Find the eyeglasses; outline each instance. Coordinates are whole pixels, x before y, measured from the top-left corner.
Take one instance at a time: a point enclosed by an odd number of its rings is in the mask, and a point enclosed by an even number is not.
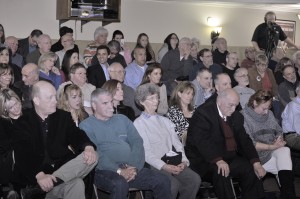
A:
[[[150,97],[145,99],[151,102],[157,102],[155,101],[159,102],[161,100],[157,97]]]
[[[126,71],[111,71],[110,69],[110,72],[112,72],[120,74],[126,74]]]
[[[240,75],[236,77],[240,77],[244,78],[248,76],[249,75],[244,74],[242,75]]]

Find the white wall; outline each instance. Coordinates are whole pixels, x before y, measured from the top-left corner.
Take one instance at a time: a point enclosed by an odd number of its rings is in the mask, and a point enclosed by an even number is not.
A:
[[[264,10],[257,10],[245,8],[227,8],[206,6],[189,3],[171,2],[157,2],[141,0],[122,0],[121,13],[121,22],[107,25],[106,27],[111,34],[115,29],[119,29],[123,31],[125,35],[125,40],[129,42],[135,42],[138,34],[144,32],[148,34],[152,43],[162,43],[167,34],[174,32],[180,37],[186,36],[191,37],[197,36],[203,45],[210,45],[210,34],[211,28],[207,26],[206,18],[210,16],[220,18],[223,29],[221,35],[227,39],[230,46],[246,46],[251,45],[250,40],[256,26],[263,21],[263,17],[266,11]],[[56,0],[0,0],[0,23],[4,26],[6,35],[14,35],[19,38],[27,37],[31,31],[36,28],[41,29],[44,33],[48,33],[54,40],[59,38],[58,32],[59,24],[56,18]],[[83,26],[83,32],[80,31],[80,22],[70,21],[63,24],[76,30],[76,40],[92,40],[94,31],[96,27],[101,26],[102,22],[91,22]],[[277,12],[277,19],[294,20],[299,24],[299,21],[295,13],[287,13]],[[296,43],[300,45],[300,34],[296,35]],[[297,24],[297,34],[300,28]]]

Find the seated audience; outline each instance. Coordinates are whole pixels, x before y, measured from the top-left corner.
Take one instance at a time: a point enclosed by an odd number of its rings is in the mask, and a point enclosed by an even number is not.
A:
[[[89,139],[86,134],[75,125],[70,113],[62,110],[56,109],[57,102],[56,97],[56,91],[53,85],[44,81],[40,81],[33,86],[32,93],[34,108],[23,111],[23,115],[17,120],[14,126],[13,138],[15,142],[14,150],[15,162],[14,172],[19,184],[27,187],[21,190],[22,198],[34,198],[33,194],[37,194],[37,190],[40,189],[39,193],[44,193],[46,198],[85,199],[85,187],[82,179],[96,166],[98,157],[94,149],[94,145]]]
[[[149,38],[147,34],[146,33],[143,33],[139,34],[137,38],[137,42],[135,48],[138,47],[142,47],[146,49],[146,61],[147,65],[149,63],[155,62],[156,58],[155,60],[155,54],[153,50],[149,41]],[[132,60],[136,59],[135,58],[133,52],[132,53]]]
[[[279,100],[281,104],[282,110],[283,110],[286,105],[295,98],[296,94],[295,92],[296,88],[296,87],[299,82],[297,79],[295,70],[294,66],[290,65],[286,65],[282,67],[282,72],[284,80],[278,87],[278,94]]]
[[[112,94],[113,100],[113,104],[114,114],[122,114],[126,116],[132,121],[134,121],[135,117],[135,115],[133,109],[130,107],[125,105],[124,106],[122,102],[124,98],[124,94],[122,86],[122,83],[117,80],[113,79],[111,80],[106,81],[102,87],[102,88],[108,91]]]
[[[236,83],[234,76],[235,71],[239,68],[238,65],[238,54],[235,52],[231,52],[233,53],[227,53],[226,58],[226,64],[224,68],[223,66],[223,73],[227,73],[229,76],[231,80],[232,87],[236,86],[237,85],[237,81]]]
[[[271,105],[273,96],[270,91],[259,90],[255,94],[251,96],[249,102],[246,106],[242,111],[244,118],[244,128],[251,138],[259,156],[262,166],[266,171],[276,175],[278,175],[280,186],[281,198],[295,198],[294,177],[292,169],[292,163],[290,153],[290,149],[284,145],[286,144],[283,137],[282,129],[279,125],[273,114],[269,109]]]
[[[0,47],[0,65],[1,63],[10,65],[10,67],[11,67],[13,71],[14,81],[17,81],[15,82],[22,80],[21,69],[21,68],[16,65],[12,63],[11,62],[11,50],[7,47],[3,46],[5,47]]]
[[[241,63],[241,67],[243,68],[247,68],[245,69],[251,68],[255,66],[255,48],[253,47],[247,47],[245,50],[245,58]]]
[[[166,87],[163,83],[161,83],[162,72],[161,65],[158,63],[153,63],[148,66],[146,70],[142,80],[141,85],[147,83],[151,83],[156,84],[159,88],[159,102],[158,107],[156,112],[160,115],[164,115],[167,113],[168,109],[168,103]]]
[[[158,52],[158,56],[157,61],[158,63],[162,63],[161,62],[164,56],[167,52],[171,50],[179,48],[178,47],[179,39],[177,35],[174,33],[169,34],[166,38],[165,37],[164,43]]]
[[[214,51],[212,52],[213,58],[213,63],[215,63],[219,65],[224,66],[226,65],[226,57],[229,52],[228,53],[227,46],[227,42],[225,38],[219,37],[214,43],[215,47],[216,47]]]
[[[16,65],[20,68],[22,68],[24,65],[24,57],[18,53],[17,54],[18,46],[18,39],[16,37],[12,36],[8,36],[5,40],[5,45],[10,49],[12,54],[11,55],[11,63]]]
[[[68,84],[74,84],[78,86],[80,88],[83,95],[83,101],[84,107],[86,111],[88,114],[92,114],[90,99],[91,99],[91,94],[96,88],[95,86],[89,83],[87,83],[86,69],[84,65],[80,63],[75,63],[75,64],[71,66],[70,70],[69,77],[70,80],[60,85],[57,92],[57,99],[59,99],[64,87]]]
[[[190,120],[192,116],[194,113],[196,106],[194,106],[194,101],[195,89],[192,83],[191,83],[187,81],[183,81],[178,84],[173,91],[170,100],[170,106],[168,111],[167,116],[175,125],[175,131],[177,134],[180,140],[185,144],[186,136],[189,125]]]
[[[99,26],[94,32],[94,40],[92,43],[88,44],[84,51],[83,55],[85,63],[87,66],[91,66],[92,64],[92,62],[91,62],[94,55],[97,54],[97,50],[98,46],[102,45],[106,45],[107,43],[108,32],[106,28]]]
[[[141,47],[142,46],[138,46],[133,50],[134,58],[133,62],[128,65],[125,69],[125,76],[124,85],[125,83],[128,87],[129,86],[135,90],[137,86],[139,86],[142,81],[145,71],[146,70],[148,66],[146,63],[146,52],[145,48]]]
[[[198,72],[195,80],[191,81],[194,86],[195,90],[194,103],[196,107],[200,106],[202,104],[214,93],[214,89],[212,83],[212,73],[206,68],[201,68]]]
[[[300,150],[300,124],[299,120],[300,116],[300,83],[298,83],[295,90],[297,95],[294,99],[287,104],[281,116],[282,116],[282,128],[284,133],[284,137],[287,144],[290,148],[296,150]]]
[[[249,84],[248,70],[245,68],[239,68],[235,71],[234,76],[234,77],[237,83],[238,83],[233,89],[239,94],[240,100],[240,104],[242,108],[243,109],[244,109],[246,104],[248,103],[249,99],[255,92],[253,89],[247,87]]]
[[[5,40],[5,33],[4,28],[2,24],[0,24],[0,44],[4,44]]]
[[[194,38],[191,39],[192,44],[191,45],[191,50],[190,55],[192,56],[193,60],[193,65],[194,65],[200,62],[201,61],[198,56],[198,54],[200,50],[200,40],[194,37]]]
[[[265,171],[261,164],[254,146],[245,130],[243,126],[243,117],[239,112],[235,110],[239,103],[239,95],[233,89],[229,88],[219,93],[216,101],[206,102],[196,110],[190,122],[185,150],[187,156],[190,161],[190,167],[200,175],[202,179],[207,179],[212,175],[213,184],[217,198],[235,198],[231,182],[231,178],[238,177],[241,181],[240,185],[242,198],[245,199],[264,198],[264,191],[262,182],[259,180],[265,175]]]
[[[120,30],[116,30],[113,32],[112,39],[113,40],[117,41],[119,42],[121,47],[121,51],[119,52],[124,58],[126,62],[126,64],[128,64],[132,62],[131,51],[131,50],[124,42],[124,35]]]
[[[14,87],[17,88],[20,93],[20,98],[22,102],[22,107],[23,109],[32,108],[33,104],[32,103],[31,90],[32,92],[32,86],[40,80],[46,80],[42,78],[39,78],[39,70],[37,65],[33,63],[28,63],[30,64],[26,64],[22,69],[22,81],[19,81],[14,83]]]
[[[282,57],[284,58],[280,59],[276,66],[274,73],[274,76],[276,81],[279,86],[284,80],[282,72],[282,70],[286,65],[290,65],[294,66],[294,63],[290,58],[286,57]],[[300,79],[300,77],[298,73],[297,72],[296,76],[299,81]],[[295,69],[296,71],[296,68]]]
[[[141,111],[142,110],[138,109],[136,105],[134,100],[135,90],[132,88],[123,83],[125,78],[125,70],[121,64],[119,63],[112,63],[108,68],[109,74],[111,79],[114,79],[119,81],[120,82],[121,82],[124,93],[123,100],[123,104],[132,108],[133,108],[135,115],[135,117],[138,117],[140,115]]]
[[[61,27],[60,27],[59,31],[60,39],[55,43],[51,46],[51,52],[57,52],[64,49],[64,42],[62,40],[63,36],[68,35],[72,37],[73,39],[73,29],[65,26]],[[75,43],[73,47],[76,51],[80,52],[79,51],[78,47]],[[62,57],[59,59],[62,60]]]
[[[137,87],[135,99],[138,105],[143,108],[142,114],[134,121],[134,125],[142,138],[145,152],[145,159],[152,169],[165,175],[171,180],[171,187],[172,199],[189,199],[196,198],[196,195],[200,186],[201,180],[197,173],[188,168],[189,162],[185,155],[184,148],[177,136],[174,129],[174,124],[168,119],[155,113],[159,103],[159,87],[156,85],[151,83],[147,83]],[[170,163],[163,160],[162,157],[170,153],[176,154],[179,156],[178,161]],[[178,193],[180,197],[177,197]],[[177,154],[181,153],[181,155]]]
[[[188,37],[183,37],[179,42],[178,48],[171,50],[168,51],[163,58],[161,62],[162,70],[163,71],[162,82],[166,85],[167,91],[167,95],[170,96],[174,88],[175,88],[177,84],[176,79],[179,81],[189,80],[189,75],[193,67],[193,60],[191,56],[190,57],[191,45],[191,41]]]
[[[97,63],[87,68],[87,74],[88,82],[93,85],[97,87],[95,88],[101,88],[106,81],[110,79],[109,76],[108,71],[107,67],[108,69],[109,64],[107,63],[108,57],[110,54],[110,49],[105,45],[101,45],[97,47],[96,54],[98,61]]]
[[[150,169],[144,168],[145,158],[145,154],[143,145],[143,141],[133,124],[126,116],[119,114],[113,114],[113,101],[112,94],[108,91],[98,87],[92,94],[91,100],[94,114],[80,123],[79,127],[84,130],[97,147],[97,151],[101,159],[96,168],[94,182],[96,186],[109,192],[111,199],[126,199],[129,188],[136,188],[142,190],[152,190],[155,199],[171,199],[170,183],[169,179],[164,175]]]
[[[83,101],[82,91],[81,90],[77,85],[73,84],[66,84],[64,87],[63,92],[58,100],[58,103],[57,108],[61,109],[65,111],[70,112],[73,120],[77,127],[79,123],[88,117],[88,113],[84,110]]]
[[[69,81],[70,69],[72,65],[79,62],[79,55],[77,51],[73,49],[71,49],[66,51],[62,60],[62,64],[61,67],[65,80],[65,81]]]
[[[22,112],[21,102],[19,98],[12,90],[8,89],[3,89],[0,93],[0,165],[1,169],[0,174],[0,188],[1,186],[12,182],[13,178],[12,174],[13,170],[13,150],[14,142],[12,136],[13,126],[16,120],[21,116]],[[0,197],[2,197],[1,194],[0,192]]]
[[[56,54],[52,52],[50,52],[42,54],[38,61],[38,66],[40,71],[39,73],[39,77],[45,79],[49,81],[55,86],[56,90],[57,90],[59,86],[62,82],[61,74],[58,68],[54,66],[54,65],[57,60],[57,56]]]
[[[35,29],[34,29],[27,38],[21,39],[19,40],[19,44],[18,53],[24,57],[22,58],[26,58],[28,54],[32,53],[34,51],[38,48],[38,37],[43,34],[41,30]]]
[[[212,78],[214,79],[215,78],[217,74],[222,73],[223,69],[220,65],[213,63],[213,58],[211,50],[205,48],[199,51],[199,58],[201,62],[195,65],[193,65],[193,67],[189,74],[189,80],[191,81],[195,80],[197,73],[201,68],[206,68],[210,70],[212,74]]]

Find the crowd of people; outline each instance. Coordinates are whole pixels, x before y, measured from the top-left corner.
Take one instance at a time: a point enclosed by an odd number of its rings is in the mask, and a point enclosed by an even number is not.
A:
[[[226,39],[220,37],[214,41],[212,50],[205,48],[201,49],[200,42],[198,38],[179,37],[174,33],[170,33],[165,39],[163,45],[157,54],[152,49],[149,36],[145,33],[139,34],[134,49],[130,49],[124,42],[124,34],[119,30],[113,31],[111,41],[107,41],[109,33],[104,27],[98,27],[94,33],[94,39],[81,54],[73,38],[73,30],[67,26],[59,29],[60,39],[53,46],[50,36],[37,29],[33,30],[27,38],[18,40],[15,36],[4,37],[4,28],[0,24],[0,187],[0,197],[11,198],[21,195],[23,199],[36,198],[54,198],[77,199],[92,198],[93,186],[109,193],[111,199],[126,199],[130,188],[146,191],[152,197],[158,199],[191,199],[200,198],[199,189],[203,181],[212,183],[217,198],[224,199],[235,198],[231,182],[233,177],[238,180],[242,199],[257,199],[265,197],[262,180],[267,172],[276,175],[280,189],[281,199],[295,199],[294,174],[290,150],[300,150],[300,69],[300,51],[295,52],[292,58],[286,57],[284,49],[277,45],[280,39],[297,48],[275,22],[275,12],[266,12],[265,22],[259,25],[254,32],[252,40],[253,46],[245,48],[245,59],[239,62],[237,52],[228,52]],[[4,187],[10,187],[7,192],[3,193]]]

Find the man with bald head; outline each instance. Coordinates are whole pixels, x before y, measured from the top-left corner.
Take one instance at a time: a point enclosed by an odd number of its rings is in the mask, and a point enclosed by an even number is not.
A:
[[[18,88],[21,94],[22,108],[24,109],[28,108],[32,108],[32,102],[31,93],[32,87],[35,83],[39,81],[39,72],[38,67],[37,65],[33,63],[28,63],[30,64],[27,64],[23,67],[21,72],[22,74],[22,81],[19,81],[15,83],[14,84],[15,87]]]
[[[190,122],[187,136],[186,149],[186,153],[189,160],[191,168],[199,174],[202,179],[212,179],[215,188],[216,194],[218,198],[234,198],[230,180],[233,177],[238,177],[241,181],[240,185],[242,190],[242,198],[249,199],[257,198],[257,199],[265,197],[262,183],[259,179],[263,177],[266,173],[261,165],[255,148],[251,140],[243,127],[244,119],[240,112],[235,110],[239,103],[239,96],[237,92],[229,87],[218,93],[216,101],[210,101],[197,108]]]
[[[5,41],[5,45],[9,47],[10,48],[12,53],[12,57],[10,58],[12,58],[11,62],[21,68],[22,68],[24,64],[24,60],[23,56],[18,53],[17,54],[18,46],[18,39],[16,37],[12,36],[7,36],[9,37],[6,37]]]
[[[141,109],[140,111],[136,106],[134,99],[135,93],[134,89],[129,86],[128,86],[123,83],[125,78],[125,70],[123,66],[119,63],[117,62],[115,62],[108,66],[108,70],[110,78],[113,79],[117,80],[122,83],[124,94],[123,104],[132,108],[134,108],[133,109],[137,118],[141,113]]]
[[[19,181],[18,183],[24,187],[30,185],[32,188],[25,188],[21,190],[22,198],[32,198],[38,192],[46,194],[46,198],[85,199],[85,188],[82,179],[96,166],[98,157],[94,149],[94,144],[90,141],[85,132],[76,127],[70,113],[62,110],[56,109],[57,102],[56,97],[56,91],[53,85],[45,81],[39,81],[33,85],[32,92],[32,96],[34,107],[23,111],[23,115],[16,121],[13,136],[16,142],[14,149],[16,162],[14,170],[16,177]]]

